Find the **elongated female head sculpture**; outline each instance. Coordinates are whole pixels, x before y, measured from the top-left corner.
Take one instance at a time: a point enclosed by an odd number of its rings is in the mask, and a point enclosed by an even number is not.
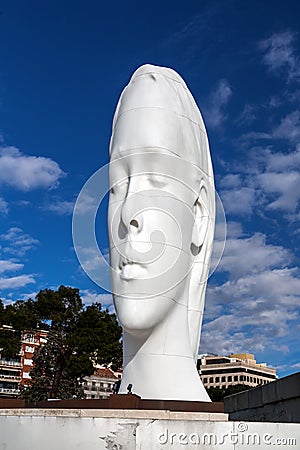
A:
[[[125,392],[128,384],[133,384],[132,391],[144,398],[204,401],[210,401],[197,372],[195,361],[197,357],[207,280],[214,232],[215,204],[213,174],[206,131],[199,109],[182,78],[171,69],[149,65],[144,65],[136,71],[121,95],[114,117],[110,149],[110,192],[108,220],[110,244],[111,277],[116,311],[124,332],[124,369],[120,392]]]

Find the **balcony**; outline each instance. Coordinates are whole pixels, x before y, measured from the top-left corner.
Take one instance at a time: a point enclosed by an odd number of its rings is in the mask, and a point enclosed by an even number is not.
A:
[[[0,388],[0,394],[18,395],[19,395],[20,391],[19,389],[7,388]]]
[[[8,380],[19,381],[21,380],[21,376],[14,375],[0,374],[0,380]]]
[[[5,366],[21,368],[22,367],[21,362],[12,361],[6,360],[0,360],[0,366]]]

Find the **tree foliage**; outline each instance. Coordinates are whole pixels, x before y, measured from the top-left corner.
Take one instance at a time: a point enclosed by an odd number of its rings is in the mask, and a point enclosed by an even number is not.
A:
[[[8,305],[4,308],[3,302],[0,299],[0,352],[3,357],[12,357],[18,355],[20,351],[20,347],[21,333],[25,330],[33,330],[39,328],[40,322],[35,311],[35,303],[31,298],[28,301],[23,301],[19,300],[12,304]]]
[[[30,374],[32,379],[30,385],[22,389],[22,396],[29,401],[37,401],[49,398],[80,398],[83,394],[80,384],[84,376],[90,376],[94,371],[94,363],[107,365],[111,363],[113,369],[120,368],[122,361],[121,328],[118,324],[115,314],[111,314],[106,310],[102,310],[101,303],[94,303],[84,308],[78,289],[64,286],[60,286],[57,291],[46,289],[39,292],[34,300],[19,301],[4,308],[1,301],[0,306],[0,324],[11,325],[14,331],[9,330],[11,339],[8,345],[8,329],[3,337],[0,330],[0,348],[5,348],[6,354],[17,354],[20,349],[20,332],[41,329],[49,331],[47,343],[35,352],[33,369]]]
[[[251,389],[251,386],[246,385],[242,384],[238,384],[236,385],[232,385],[225,389],[221,389],[217,387],[212,387],[207,389],[207,392],[210,398],[213,402],[222,402],[224,399],[224,397],[240,392],[250,389]]]

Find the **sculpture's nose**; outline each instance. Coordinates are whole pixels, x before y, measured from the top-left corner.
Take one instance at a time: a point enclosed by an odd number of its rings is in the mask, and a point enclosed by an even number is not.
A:
[[[139,203],[136,194],[132,193],[128,193],[126,197],[122,206],[121,213],[121,220],[126,229],[128,233],[132,233],[141,232],[143,224],[143,219],[141,211],[139,209]]]

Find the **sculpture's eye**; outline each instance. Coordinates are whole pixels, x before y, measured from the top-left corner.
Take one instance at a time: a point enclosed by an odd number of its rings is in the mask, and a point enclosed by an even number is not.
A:
[[[167,180],[165,176],[158,174],[150,174],[148,178],[149,182],[153,187],[158,188],[162,188],[167,185]]]
[[[126,195],[128,188],[129,182],[128,178],[127,178],[119,181],[118,181],[111,186],[110,192],[113,196],[115,194],[118,195]]]

